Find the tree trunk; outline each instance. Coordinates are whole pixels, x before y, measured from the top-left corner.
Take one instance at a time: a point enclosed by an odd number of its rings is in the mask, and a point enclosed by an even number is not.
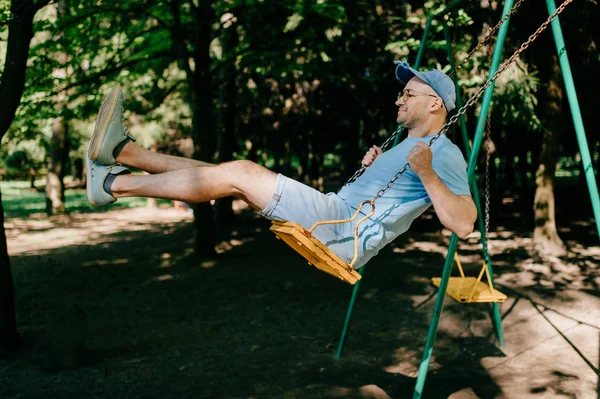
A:
[[[539,68],[543,77],[543,72],[548,72],[548,83],[543,90],[540,103],[544,118],[544,126],[542,146],[540,157],[540,163],[536,175],[536,183],[537,187],[534,200],[534,213],[535,227],[533,236],[534,250],[539,256],[561,256],[566,254],[565,247],[557,232],[555,217],[554,177],[558,156],[558,152],[561,124],[561,113],[562,91],[560,84],[561,75],[557,57],[553,56],[548,66]],[[545,67],[549,70],[543,71]]]
[[[35,182],[36,177],[36,173],[35,169],[31,167],[28,171],[30,179],[30,188],[32,189],[36,189]]]
[[[146,207],[152,209],[157,209],[158,207],[158,203],[156,198],[146,198]],[[155,152],[157,152],[157,147],[158,146],[154,145],[150,148],[150,151]],[[144,172],[144,175],[150,175],[150,173],[146,172]],[[177,201],[174,201],[174,206],[176,202],[177,204]]]
[[[32,23],[35,13],[49,2],[49,0],[40,0],[35,3],[31,0],[27,1],[22,0],[11,2],[11,14],[12,18],[9,22],[5,64],[0,85],[0,99],[2,100],[0,110],[0,138],[3,137],[14,119],[16,111],[20,103],[22,94],[24,89],[25,77],[30,42],[33,35]]]
[[[542,159],[536,175],[536,183],[537,187],[535,195],[534,204],[535,229],[533,239],[535,251],[541,256],[562,256],[566,254],[564,245],[557,232],[555,217],[554,180],[554,174],[556,163],[555,159],[552,165],[551,154],[553,150],[549,145],[544,145],[544,150],[542,153]],[[546,140],[554,140],[553,134],[549,131],[545,136]]]
[[[216,161],[220,163],[232,160],[235,146],[236,134],[236,118],[237,114],[236,109],[237,88],[236,81],[236,70],[234,62],[229,62],[220,68],[220,80],[223,84],[219,91],[217,148]],[[223,28],[220,38],[224,54],[233,53],[238,40],[238,36],[236,30],[236,22],[232,16],[229,20],[221,21]],[[218,223],[228,223],[236,220],[232,207],[233,197],[227,197],[215,201],[215,215]]]
[[[195,10],[197,22],[193,40],[195,69],[191,74],[190,84],[192,104],[192,130],[194,145],[194,159],[210,162],[213,160],[214,149],[213,94],[211,82],[209,48],[211,40],[211,33],[212,11],[208,3],[204,2]],[[216,234],[216,228],[212,206],[210,202],[193,205],[195,234],[194,233],[195,249],[198,256],[215,256]]]
[[[73,180],[73,187],[85,187],[84,182],[84,163],[82,158],[77,158],[72,161],[72,166],[71,173]]]
[[[0,194],[0,222],[2,227],[0,229],[0,356],[13,352],[17,349],[21,342],[17,329],[15,312],[14,291],[10,260],[7,251],[6,238],[4,226],[4,213],[1,200],[1,192]]]
[[[210,3],[202,2],[202,8],[198,10],[198,29],[195,46],[196,50],[195,58],[194,84],[192,85],[193,113],[192,124],[193,122],[194,158],[208,162],[212,161],[215,147],[213,115],[213,92],[211,83],[209,47],[211,40],[211,34],[212,12]],[[212,206],[210,202],[194,205],[195,247],[196,253],[200,256],[215,256],[216,234],[216,228]]]
[[[36,12],[47,4],[50,0],[40,0],[36,2],[20,0],[11,2],[11,17],[8,28],[8,36],[5,63],[0,85],[0,141],[5,135],[15,116],[16,111],[20,103],[24,87],[30,41],[33,36],[33,18]],[[4,215],[0,194],[0,354],[16,349],[21,341],[16,326],[14,292],[10,261],[7,250],[7,245],[4,224]]]
[[[50,162],[48,170],[47,182],[45,187],[46,197],[46,212],[50,215],[66,213],[65,200],[65,187],[64,183],[65,169],[69,149],[68,142],[68,126],[63,115],[54,121],[52,135],[50,146]]]
[[[211,24],[213,20],[213,13],[210,2],[203,2],[199,5],[189,3],[192,8],[191,14],[194,19],[194,30],[191,38],[183,32],[181,19],[180,0],[172,0],[171,5],[174,21],[172,30],[174,50],[179,54],[178,63],[186,73],[189,90],[190,107],[192,111],[192,137],[194,144],[193,158],[208,162],[212,162],[214,149],[213,112],[213,94],[211,85],[210,62]],[[197,255],[202,257],[215,255],[216,235],[216,228],[211,204],[208,202],[199,204],[191,204],[194,212],[194,246]],[[193,50],[191,54],[187,50],[187,42],[188,38],[192,43]],[[193,58],[194,69],[190,64],[190,58]]]

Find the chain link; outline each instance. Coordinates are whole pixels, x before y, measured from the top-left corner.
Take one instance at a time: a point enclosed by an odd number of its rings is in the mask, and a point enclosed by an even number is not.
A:
[[[489,42],[495,33],[504,22],[517,10],[524,0],[519,0],[512,8],[507,15],[498,22],[495,27],[490,30],[486,36],[460,63],[449,75],[449,77],[453,77],[458,70],[462,69],[464,64],[470,59],[475,52],[488,42]],[[363,164],[348,180],[341,188],[353,182],[365,172],[366,168]],[[403,129],[399,126],[380,147],[384,151],[387,147]]]
[[[491,109],[488,113],[487,123],[486,142],[485,176],[485,235],[486,239],[482,240],[484,248],[483,249],[485,255],[487,259],[486,260],[489,264],[488,238],[489,234],[490,216],[490,162],[492,146],[491,135]]]
[[[485,239],[482,240],[485,260],[488,264],[491,264],[491,260],[489,254],[488,240],[490,220],[490,179],[489,170],[492,146],[491,135],[491,119],[492,107],[490,101],[490,106],[488,110],[486,132],[486,147],[485,170],[485,210],[484,214],[485,232]],[[492,47],[488,46],[488,64],[491,64],[493,53]]]
[[[520,6],[525,0],[519,0],[503,18],[490,30],[482,41],[478,43],[476,47],[458,64],[454,71],[452,71],[448,76],[452,77],[460,70],[462,70],[463,66],[475,53],[478,50],[484,45],[488,43],[492,39],[493,35],[497,32],[500,27]]]
[[[384,142],[380,147],[383,152],[402,130],[402,127],[398,127]],[[347,185],[353,182],[359,177],[363,174],[366,169],[365,165],[361,165],[360,169],[358,169],[342,187],[342,188]]]
[[[428,142],[430,148],[436,140],[437,141],[441,135],[447,131],[451,125],[455,123],[466,111],[471,106],[478,100],[488,87],[490,87],[496,80],[519,56],[547,27],[573,0],[565,0],[556,10],[520,47],[511,57],[502,64],[492,77],[488,79],[485,83],[466,103],[463,107],[459,109],[455,115],[450,118],[448,122],[443,125],[441,130]],[[401,170],[380,190],[371,201],[372,202],[382,197],[385,193],[406,170],[410,168],[408,161]],[[366,168],[363,165],[344,186],[352,182],[362,174]],[[382,149],[389,144],[394,137],[402,130],[399,128],[382,144]],[[490,206],[486,204],[486,207]]]

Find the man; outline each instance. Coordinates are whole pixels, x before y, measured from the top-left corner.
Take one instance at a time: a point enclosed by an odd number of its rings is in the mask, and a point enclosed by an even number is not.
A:
[[[358,269],[388,243],[408,229],[415,218],[432,205],[442,224],[462,238],[471,233],[477,214],[468,186],[465,161],[459,149],[443,134],[430,148],[427,143],[443,126],[447,115],[455,106],[455,89],[452,80],[440,71],[417,72],[405,63],[398,63],[395,76],[405,87],[395,103],[399,108],[397,120],[408,132],[407,138],[384,154],[376,145],[368,151],[363,160],[366,170],[361,176],[338,192],[325,194],[247,160],[234,161],[215,165],[195,160],[156,153],[139,147],[122,122],[122,93],[117,88],[111,92],[101,108],[87,154],[87,191],[90,202],[95,206],[109,204],[122,197],[138,196],[160,198],[198,203],[233,195],[243,200],[268,219],[297,222],[308,229],[317,221],[349,218],[363,201],[371,199],[408,162],[411,166],[376,203],[376,213],[360,225],[359,244],[359,256],[354,267]],[[353,258],[354,233],[352,223],[319,226],[313,234],[347,263]],[[120,164],[129,165],[151,173],[151,175],[131,175],[128,169]]]

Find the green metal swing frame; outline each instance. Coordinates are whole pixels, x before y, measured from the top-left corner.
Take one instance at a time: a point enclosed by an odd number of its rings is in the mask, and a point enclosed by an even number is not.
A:
[[[584,171],[592,204],[597,229],[600,237],[600,200],[591,158],[574,84],[566,49],[558,16],[550,24],[551,25],[575,129]],[[495,83],[493,83],[485,90],[473,142],[473,149],[469,148],[469,139],[463,114],[461,118],[461,131],[466,153],[469,159],[467,173],[478,212],[478,221],[485,261],[493,284],[492,262],[486,250],[487,242],[477,186],[474,178],[476,162],[482,141]],[[413,399],[420,399],[422,395],[446,295],[458,242],[458,235],[452,234],[449,245],[423,355],[417,376]],[[426,46],[427,37],[433,20],[438,19],[442,20],[450,66],[454,71],[454,54],[449,30],[444,17],[458,7],[465,0],[454,0],[444,10],[428,17],[416,59],[413,68],[418,68]],[[341,359],[359,289],[362,279],[354,285],[335,357]],[[505,39],[510,21],[510,16],[501,26],[497,34],[496,42],[488,75],[489,80],[496,72],[500,64]],[[498,302],[492,304],[493,321],[499,346],[504,348],[505,344]],[[502,18],[507,16],[514,4],[514,0],[505,0]],[[546,0],[549,16],[556,11],[555,0]],[[459,94],[457,98],[457,108],[460,109],[464,104]],[[363,276],[367,265],[357,271]],[[458,93],[460,93],[456,77],[453,77]]]

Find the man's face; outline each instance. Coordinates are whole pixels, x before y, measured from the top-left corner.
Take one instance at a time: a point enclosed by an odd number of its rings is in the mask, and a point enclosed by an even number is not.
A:
[[[439,97],[432,88],[416,77],[413,77],[407,84],[395,104],[399,107],[397,121],[400,124],[405,128],[412,128],[424,122],[430,115],[429,110],[433,103],[439,99]]]

